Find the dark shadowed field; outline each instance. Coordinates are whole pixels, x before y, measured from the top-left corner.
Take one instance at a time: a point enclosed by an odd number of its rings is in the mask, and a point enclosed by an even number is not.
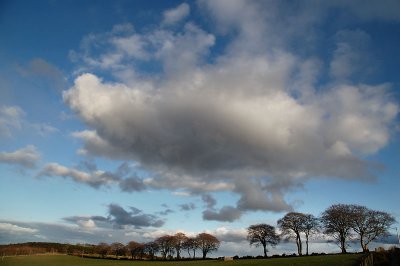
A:
[[[4,257],[0,262],[0,266],[112,266],[120,265],[143,266],[157,266],[161,265],[166,266],[239,266],[288,266],[301,266],[305,265],[310,266],[322,265],[327,266],[335,266],[339,265],[344,266],[351,266],[359,265],[360,254],[349,254],[347,255],[340,255],[318,256],[302,257],[280,258],[263,259],[243,260],[238,260],[226,262],[217,260],[203,260],[191,261],[138,261],[116,260],[108,260],[83,258],[65,255],[46,255],[30,256]]]

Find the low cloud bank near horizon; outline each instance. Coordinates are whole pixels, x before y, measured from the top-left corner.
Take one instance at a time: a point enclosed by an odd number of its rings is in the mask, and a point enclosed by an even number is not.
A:
[[[81,223],[80,226],[74,226],[56,223],[30,222],[21,222],[4,220],[0,220],[0,244],[20,243],[29,242],[45,242],[68,243],[73,244],[80,243],[97,244],[101,242],[111,243],[118,242],[125,244],[133,240],[137,242],[148,242],[167,234],[173,235],[179,231],[167,231],[160,229],[149,230],[147,229],[134,229],[98,228],[88,227]],[[221,245],[218,251],[211,254],[212,257],[237,255],[242,256],[257,256],[262,254],[262,247],[251,247],[246,239],[246,228],[232,228],[220,227],[214,230],[205,232],[215,235],[221,241]],[[311,238],[309,245],[310,253],[314,252],[321,253],[336,253],[340,251],[339,247],[333,243],[328,243],[324,238]],[[292,241],[287,242],[283,241],[275,247],[269,247],[268,255],[281,254],[290,254],[295,253],[297,249],[296,244]],[[397,244],[397,237],[393,235],[388,236],[370,244],[370,248],[373,249],[378,246],[382,246],[386,248]],[[353,252],[357,252],[361,250],[357,241],[349,242],[350,246],[348,251]],[[194,236],[201,232],[182,232],[189,236]],[[71,221],[76,220],[72,216]],[[186,256],[186,252],[182,255]]]

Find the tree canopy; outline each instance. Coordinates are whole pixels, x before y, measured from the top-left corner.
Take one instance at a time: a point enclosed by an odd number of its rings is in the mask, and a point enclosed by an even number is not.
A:
[[[267,224],[257,224],[249,226],[247,230],[248,232],[247,238],[250,243],[250,245],[254,245],[257,246],[262,245],[263,247],[264,257],[267,257],[267,251],[268,251],[266,247],[267,245],[276,246],[279,242],[280,238],[279,237],[276,233],[275,231],[275,227]]]

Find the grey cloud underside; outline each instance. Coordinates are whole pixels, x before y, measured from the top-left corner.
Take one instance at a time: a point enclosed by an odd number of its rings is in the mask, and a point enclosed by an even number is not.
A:
[[[138,229],[146,227],[161,227],[165,222],[156,215],[143,213],[143,211],[134,207],[129,207],[130,211],[125,210],[124,208],[116,204],[110,204],[108,207],[108,217],[100,216],[77,216],[65,217],[64,220],[87,228],[93,228],[97,227],[104,228],[123,228],[131,226]]]
[[[120,206],[115,204],[109,204],[109,213],[110,221],[116,225],[119,226],[132,225],[138,228],[151,226],[154,227],[161,227],[165,222],[157,217],[157,216],[149,214],[144,214],[139,210],[135,208],[130,212],[127,211]]]
[[[242,212],[236,208],[231,206],[224,206],[218,211],[213,210],[209,209],[203,211],[203,219],[206,220],[224,221],[231,222],[236,220],[240,218],[242,214]]]
[[[145,33],[135,32],[128,27],[86,40],[82,55],[85,70],[107,69],[118,81],[110,83],[93,74],[83,73],[76,78],[73,86],[63,94],[64,100],[91,129],[73,134],[83,140],[82,154],[137,161],[153,176],[143,181],[134,176],[126,179],[119,184],[123,191],[141,191],[144,185],[156,188],[183,189],[202,196],[208,208],[203,214],[205,219],[224,220],[236,220],[244,212],[250,210],[282,211],[293,208],[285,200],[286,193],[301,186],[304,179],[324,177],[367,180],[375,179],[373,172],[380,166],[364,158],[379,151],[390,141],[391,130],[400,106],[390,96],[390,84],[373,85],[364,84],[361,73],[370,66],[367,42],[371,37],[362,30],[338,30],[332,34],[332,57],[325,61],[314,54],[317,40],[317,29],[331,5],[323,4],[315,6],[305,2],[298,10],[288,2],[200,1],[199,8],[206,10],[215,22],[217,32],[209,34],[191,21],[173,29],[160,27]],[[204,193],[222,191],[234,191],[240,196],[236,206],[226,206],[218,211],[213,209],[215,202]],[[232,36],[222,54],[210,59],[214,44],[229,32]],[[334,7],[355,13],[364,19],[376,19],[371,13],[358,11],[351,5],[341,2]],[[153,75],[144,72],[134,64],[142,62],[159,65],[162,71]],[[93,55],[90,48],[98,43],[106,43],[112,48],[101,56]],[[382,7],[378,17],[394,21],[400,20]],[[304,44],[304,52],[297,55],[293,49],[294,41]],[[329,79],[324,85],[317,85],[324,73],[329,73]],[[347,60],[349,53],[355,58],[351,63]],[[292,16],[280,16],[287,11]],[[298,39],[299,35],[311,37]]]

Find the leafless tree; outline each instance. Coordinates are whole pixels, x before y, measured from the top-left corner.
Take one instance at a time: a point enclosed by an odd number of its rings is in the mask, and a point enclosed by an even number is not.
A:
[[[126,253],[126,249],[124,244],[117,242],[115,242],[111,244],[110,249],[113,255],[114,255],[118,258],[120,256],[124,256]]]
[[[218,249],[220,245],[220,241],[214,236],[210,234],[204,233],[200,233],[196,238],[198,242],[199,247],[202,251],[203,256],[201,257],[204,259],[206,258],[207,254]]]
[[[131,255],[132,260],[138,257],[141,259],[143,255],[144,251],[144,245],[143,243],[139,243],[134,241],[130,241],[127,245],[126,247]]]
[[[312,233],[319,232],[319,222],[318,218],[317,218],[311,214],[305,214],[305,220],[304,218],[302,229],[306,237],[306,255],[309,255],[309,237]]]
[[[150,242],[149,242],[144,245],[144,252],[148,254],[150,256],[151,260],[153,260],[155,255],[159,250],[159,245],[154,241]]]
[[[354,221],[352,215],[352,209],[350,205],[342,204],[337,204],[331,206],[322,213],[321,217],[321,221],[324,227],[324,232],[329,235],[333,236],[338,242],[342,253],[347,253],[346,248],[346,242],[351,235],[351,230],[354,226]]]
[[[296,240],[297,250],[300,257],[302,254],[302,249],[301,232],[303,232],[306,218],[306,215],[302,213],[294,212],[288,212],[283,218],[278,220],[278,226],[281,228],[283,236],[287,236],[289,238],[295,238]]]
[[[179,261],[180,257],[180,253],[184,246],[184,243],[187,241],[188,237],[183,233],[180,232],[174,235],[174,240],[173,244],[176,251],[177,258]]]
[[[98,254],[103,258],[106,256],[110,249],[110,246],[106,243],[102,242],[98,244],[95,249]]]
[[[353,226],[353,230],[358,234],[360,242],[361,247],[364,253],[368,251],[368,244],[375,239],[380,236],[384,236],[388,234],[388,230],[392,224],[396,222],[395,218],[391,215],[385,212],[371,210],[364,206],[355,205],[351,205],[352,213],[352,218],[354,222]]]
[[[276,246],[279,242],[280,238],[279,237],[276,233],[275,231],[275,227],[272,226],[267,224],[255,224],[257,225],[252,225],[247,229],[248,233],[247,239],[250,243],[250,245],[254,245],[257,246],[262,245],[263,247],[264,257],[267,257],[267,251],[268,251],[266,247],[267,245]]]
[[[199,245],[198,240],[197,238],[189,237],[184,244],[184,247],[187,251],[190,258],[190,253],[191,249],[193,252],[193,259],[194,259],[196,254],[196,250],[199,249]]]
[[[165,235],[163,236],[158,238],[155,242],[158,244],[159,248],[164,260],[168,257],[166,256],[172,256],[174,253],[174,237],[170,235]]]

